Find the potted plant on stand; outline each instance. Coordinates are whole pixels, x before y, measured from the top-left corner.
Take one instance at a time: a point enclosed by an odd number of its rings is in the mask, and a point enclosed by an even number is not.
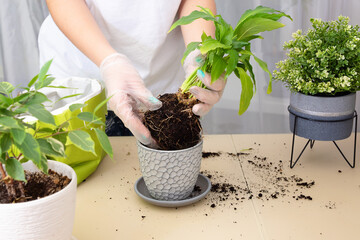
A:
[[[288,50],[288,58],[277,63],[278,70],[274,70],[274,75],[277,80],[284,82],[285,86],[289,88],[291,92],[289,109],[290,115],[290,128],[293,133],[301,137],[309,139],[308,143],[312,146],[315,140],[333,141],[338,148],[334,140],[340,140],[349,137],[352,131],[354,117],[356,117],[355,107],[356,93],[360,88],[360,38],[359,27],[349,25],[349,17],[339,16],[337,21],[323,21],[320,19],[311,19],[312,27],[305,35],[299,30],[293,34],[293,40],[284,44],[284,49]],[[291,168],[295,165],[298,158],[293,165],[291,162]]]
[[[81,112],[76,117],[84,122],[83,126],[72,130],[68,130],[69,119],[59,123],[44,105],[49,103],[49,98],[40,91],[45,88],[51,87],[54,78],[46,74],[52,61],[48,61],[41,69],[40,73],[29,82],[28,86],[22,92],[15,96],[12,95],[17,89],[8,82],[0,82],[0,209],[0,227],[1,239],[18,240],[49,239],[70,240],[71,238],[75,208],[77,177],[73,169],[64,163],[48,160],[65,156],[65,145],[68,141],[85,151],[95,152],[94,142],[87,130],[94,131],[101,144],[102,148],[112,157],[112,151],[110,143],[105,133],[98,127],[105,124],[96,115],[97,110],[106,104],[107,100],[100,103],[93,112]],[[85,106],[77,103],[70,106],[70,111],[75,111]],[[25,121],[28,116],[33,116],[37,120],[33,122]]]
[[[189,53],[197,49],[204,57],[203,62],[184,82],[177,93],[164,94],[158,97],[164,103],[161,109],[145,113],[144,123],[150,131],[152,136],[157,142],[161,149],[151,149],[138,142],[138,150],[141,170],[146,187],[152,198],[165,201],[178,201],[187,198],[192,192],[199,175],[202,152],[201,124],[198,117],[192,113],[192,106],[198,102],[189,92],[190,86],[199,86],[206,88],[196,74],[198,69],[211,74],[211,81],[216,81],[223,73],[226,80],[233,71],[242,83],[242,89],[239,107],[239,115],[245,112],[249,105],[255,89],[255,78],[250,60],[251,56],[264,71],[268,72],[270,77],[268,93],[271,92],[271,75],[265,62],[255,56],[251,51],[251,40],[262,37],[258,34],[265,31],[270,31],[285,26],[277,21],[282,17],[291,17],[284,13],[267,7],[260,6],[255,9],[246,11],[241,17],[235,28],[230,25],[219,15],[215,15],[208,9],[200,7],[200,11],[194,11],[189,15],[181,18],[172,25],[170,31],[178,26],[188,24],[199,18],[214,22],[215,28],[215,38],[202,33],[201,42],[193,42],[188,45],[184,54],[183,61]],[[138,189],[139,179],[135,186],[135,190],[141,196]],[[151,201],[150,197],[145,199]]]

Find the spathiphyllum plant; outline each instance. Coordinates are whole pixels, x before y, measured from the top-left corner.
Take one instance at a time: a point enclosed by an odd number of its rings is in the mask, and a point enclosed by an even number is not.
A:
[[[26,88],[22,88],[20,93],[15,96],[12,95],[17,89],[11,84],[7,82],[0,82],[0,173],[1,179],[6,185],[8,195],[14,199],[24,198],[24,185],[26,181],[24,170],[21,163],[31,160],[44,174],[48,172],[47,160],[56,157],[65,157],[65,143],[69,138],[72,143],[82,150],[91,152],[95,154],[94,142],[89,133],[83,130],[87,129],[95,132],[103,150],[112,157],[112,149],[109,141],[105,133],[98,127],[104,124],[96,114],[99,109],[106,103],[108,99],[102,102],[95,108],[93,112],[81,112],[76,116],[84,122],[84,126],[80,128],[69,130],[68,127],[70,119],[60,123],[56,123],[54,117],[48,109],[53,104],[40,90],[44,88],[53,87],[51,84],[54,78],[47,74],[52,61],[49,61],[41,68],[40,73],[29,82]],[[69,107],[71,111],[75,111],[84,107],[84,104],[74,104]],[[33,116],[38,120],[31,122],[24,121],[29,116]],[[58,85],[56,88],[65,88]],[[75,95],[71,95],[63,98],[68,98]],[[20,192],[20,196],[16,195]]]
[[[349,17],[339,16],[337,21],[323,21],[320,19],[311,19],[312,27],[304,35],[300,29],[292,35],[294,39],[284,44],[284,49],[289,51],[287,54],[288,58],[277,63],[278,70],[274,71],[274,75],[277,80],[284,82],[287,87],[293,92],[299,92],[309,95],[326,95],[330,96],[350,92],[354,92],[360,90],[360,37],[359,26],[355,26],[349,25]]]
[[[247,109],[253,96],[256,86],[255,76],[250,61],[251,56],[255,60],[264,71],[268,73],[270,78],[267,93],[271,92],[271,88],[272,75],[268,68],[266,63],[254,55],[251,51],[251,40],[258,38],[263,39],[258,33],[266,31],[271,31],[283,27],[283,23],[278,22],[279,18],[286,17],[291,19],[291,17],[282,12],[273,9],[268,7],[258,6],[257,8],[245,11],[234,28],[223,19],[221,15],[215,15],[208,9],[200,7],[200,11],[194,11],[189,15],[181,18],[172,25],[170,31],[180,25],[190,24],[195,20],[201,18],[214,23],[216,29],[214,38],[203,33],[201,38],[201,42],[193,42],[188,45],[182,61],[186,58],[189,53],[198,48],[205,57],[204,63],[189,76],[184,82],[180,88],[183,93],[188,92],[189,88],[194,85],[204,87],[201,83],[196,74],[198,69],[211,74],[211,81],[215,82],[223,73],[226,80],[233,71],[240,80],[242,88],[239,107],[239,115],[243,114]]]

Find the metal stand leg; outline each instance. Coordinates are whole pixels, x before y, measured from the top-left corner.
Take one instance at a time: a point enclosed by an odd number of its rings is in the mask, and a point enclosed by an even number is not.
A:
[[[296,164],[309,144],[310,142],[310,148],[312,149],[315,143],[315,140],[309,139],[300,153],[295,162],[293,162],[293,158],[295,141],[296,129],[298,116],[296,115],[293,116],[295,117],[294,122],[293,134],[292,143],[291,153],[290,164],[290,168],[293,168]],[[353,118],[355,118],[355,124],[354,143],[353,161],[354,162],[350,163],[341,150],[335,141],[333,141],[334,144],[342,156],[350,167],[353,168],[355,167],[356,152],[357,134],[357,122],[358,118],[357,113],[355,110]]]

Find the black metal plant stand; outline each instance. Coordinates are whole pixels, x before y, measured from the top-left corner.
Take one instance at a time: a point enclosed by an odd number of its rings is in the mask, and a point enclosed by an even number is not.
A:
[[[309,144],[311,149],[312,149],[315,143],[315,140],[309,139],[300,153],[295,162],[293,162],[293,158],[294,150],[295,140],[297,121],[298,118],[307,119],[305,120],[320,122],[329,122],[329,120],[315,120],[307,118],[302,117],[297,115],[288,108],[289,112],[295,116],[294,120],[293,135],[291,152],[290,167],[291,168],[293,168],[296,164],[302,155],[306,148],[307,148]],[[344,121],[355,118],[355,125],[354,144],[353,157],[353,161],[351,164],[348,160],[335,141],[332,141],[347,163],[351,168],[355,167],[356,150],[357,130],[357,120],[358,116],[356,111],[355,110],[353,116],[350,117],[346,119],[331,121],[334,122],[339,122]]]

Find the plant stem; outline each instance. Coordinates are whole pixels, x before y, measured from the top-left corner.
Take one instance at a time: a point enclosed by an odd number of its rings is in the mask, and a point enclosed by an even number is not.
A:
[[[183,83],[180,88],[182,93],[184,93],[188,92],[191,87],[194,86],[198,86],[202,88],[206,88],[206,87],[198,77],[197,75],[197,71],[201,68],[199,67],[198,67],[188,76]]]
[[[0,164],[0,170],[2,177],[2,181],[3,179],[7,190],[8,195],[11,199],[15,199],[16,197],[16,193],[13,179],[9,178],[7,178],[7,175],[3,167],[3,164]]]

